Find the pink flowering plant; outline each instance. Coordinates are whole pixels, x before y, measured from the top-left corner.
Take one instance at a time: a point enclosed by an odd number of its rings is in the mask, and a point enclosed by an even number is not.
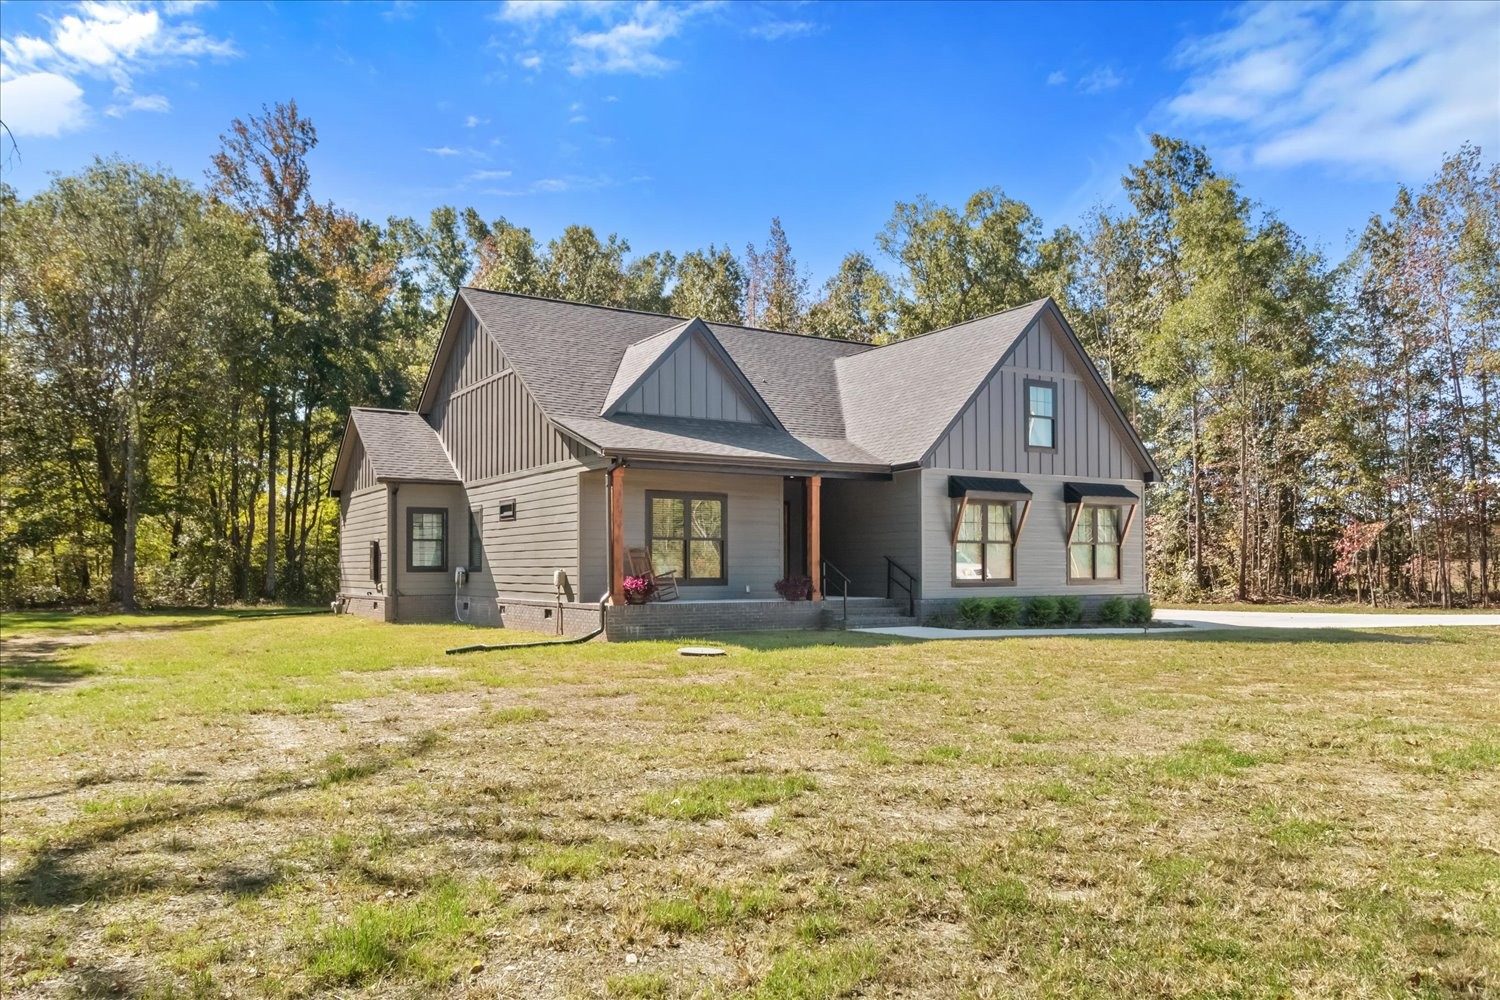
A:
[[[639,602],[647,600],[656,590],[654,583],[650,578],[643,576],[627,576],[623,578],[622,587],[628,599]]]

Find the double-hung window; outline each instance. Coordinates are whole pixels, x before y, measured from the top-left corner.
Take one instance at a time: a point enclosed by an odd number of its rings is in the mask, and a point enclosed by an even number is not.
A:
[[[1100,506],[1084,504],[1078,511],[1069,543],[1068,574],[1071,580],[1112,579],[1120,578],[1120,541],[1121,507],[1112,505]]]
[[[1025,386],[1027,449],[1053,450],[1057,447],[1057,425],[1056,406],[1057,388],[1055,383],[1027,380]]]
[[[647,542],[653,566],[657,572],[675,571],[680,584],[722,585],[727,583],[726,536],[726,497],[720,494],[647,492]]]
[[[442,572],[447,570],[448,511],[443,508],[421,508],[413,507],[407,509],[407,570],[414,572]]]
[[[995,583],[1009,583],[1014,581],[1015,503],[1009,501],[969,500],[961,504],[960,517],[954,548],[954,579],[960,583],[990,582]]]

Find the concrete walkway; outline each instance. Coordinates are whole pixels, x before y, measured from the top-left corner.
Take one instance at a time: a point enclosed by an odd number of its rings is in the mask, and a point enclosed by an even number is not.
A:
[[[1347,629],[1354,630],[1444,626],[1491,627],[1500,626],[1500,614],[1382,614],[1303,612],[1259,612],[1196,610],[1164,610],[1155,612],[1154,622],[1187,628],[1141,628],[1137,627],[969,630],[918,626],[879,627],[849,630],[859,632],[919,639],[981,639],[1015,637],[1066,636],[1149,635],[1169,637],[1192,631],[1246,628],[1295,629]]]

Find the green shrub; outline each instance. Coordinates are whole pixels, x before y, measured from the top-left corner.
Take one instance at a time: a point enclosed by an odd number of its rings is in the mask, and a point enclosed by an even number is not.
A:
[[[961,599],[957,604],[955,609],[961,627],[971,629],[984,627],[988,621],[988,602],[985,598],[973,597]]]
[[[1119,597],[1110,597],[1103,601],[1099,608],[1099,620],[1106,625],[1120,625],[1125,623],[1128,619],[1130,609],[1126,600]]]
[[[1059,621],[1060,613],[1057,597],[1032,597],[1028,602],[1026,608],[1026,616],[1027,624],[1039,627],[1046,627],[1055,625]]]
[[[990,625],[999,628],[1005,628],[1014,626],[1018,623],[1021,613],[1021,602],[1015,597],[998,597],[989,599],[988,604],[988,620]]]
[[[1066,625],[1075,625],[1082,621],[1083,613],[1083,602],[1081,598],[1069,595],[1057,598],[1060,621]]]
[[[1145,626],[1151,622],[1153,611],[1152,604],[1149,597],[1141,596],[1128,601],[1127,613],[1127,620],[1133,625]]]

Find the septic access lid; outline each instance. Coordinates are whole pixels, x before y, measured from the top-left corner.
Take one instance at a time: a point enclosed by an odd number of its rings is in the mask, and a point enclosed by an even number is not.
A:
[[[679,647],[678,654],[685,656],[722,656],[726,655],[725,650],[715,647],[695,646]]]

